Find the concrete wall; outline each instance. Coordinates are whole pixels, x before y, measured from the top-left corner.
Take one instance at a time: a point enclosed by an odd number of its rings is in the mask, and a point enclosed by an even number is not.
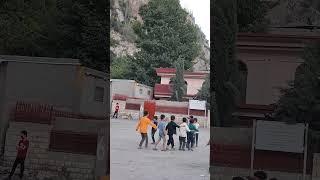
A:
[[[20,131],[23,130],[27,130],[30,143],[30,147],[27,155],[26,166],[27,173],[35,173],[39,175],[40,173],[50,174],[54,176],[62,173],[62,169],[65,168],[67,174],[69,174],[72,180],[82,180],[93,179],[95,171],[96,157],[95,155],[88,155],[75,153],[71,153],[51,151],[49,148],[50,140],[50,135],[52,131],[56,131],[96,134],[102,126],[107,128],[107,121],[101,120],[80,119],[66,118],[56,118],[52,125],[44,125],[32,123],[10,122],[10,126],[7,132],[4,158],[6,166],[10,167],[12,164],[16,155],[16,144],[19,139]]]
[[[5,85],[6,81],[6,63],[0,63],[0,147],[1,149],[3,142],[1,142],[5,139],[3,138],[4,134],[4,130],[6,127],[6,121],[4,121],[4,111],[3,111],[5,107],[5,95],[6,89]],[[2,154],[2,150],[0,150],[0,154]]]
[[[136,98],[147,99],[152,99],[153,95],[153,88],[150,87],[142,84],[136,83],[134,89],[134,96],[132,96]]]
[[[261,52],[257,51],[256,53],[239,53],[238,57],[242,62],[246,64],[248,71],[247,83],[246,102],[248,104],[261,104],[266,105],[271,104],[277,101],[279,97],[279,87],[287,87],[287,82],[294,79],[294,76],[297,66],[301,64],[304,61],[300,58],[299,54],[293,53],[289,55],[273,52],[272,53],[268,52]],[[266,53],[269,55],[267,57]]]
[[[185,78],[185,82],[186,81],[188,85],[187,86],[187,95],[194,95],[198,93],[198,92],[201,88],[204,81],[204,79],[199,79]],[[170,77],[161,77],[161,84],[169,84],[170,82]]]
[[[18,133],[22,130],[27,130],[29,133],[28,138],[29,136],[30,145],[26,161],[26,174],[35,173],[37,177],[42,175],[40,174],[51,174],[51,176],[57,176],[62,173],[63,168],[65,168],[67,174],[69,174],[72,180],[82,180],[93,179],[94,175],[95,161],[95,156],[88,155],[70,154],[72,153],[55,152],[49,151],[50,135],[51,129],[52,131],[52,126],[35,124],[29,123],[10,123],[10,127],[8,130],[6,138],[5,163],[7,167],[11,166],[15,158],[16,154],[16,149],[15,147],[20,134]]]
[[[161,77],[161,84],[169,84],[170,83],[170,79],[172,78],[169,77]]]
[[[187,81],[188,86],[187,87],[187,95],[194,95],[198,93],[198,92],[201,88],[204,81],[204,79],[192,79],[186,78],[185,81]]]
[[[230,127],[226,128],[218,127],[211,127],[210,131],[212,132],[210,134],[213,141],[213,142],[219,144],[219,143],[224,144],[236,144],[247,145],[251,145],[252,141],[252,128],[236,128]]]
[[[81,113],[88,114],[96,116],[106,116],[107,114],[109,103],[109,82],[108,80],[102,78],[106,78],[106,75],[101,75],[101,78],[96,78],[91,76],[85,75],[81,75],[82,79],[81,89],[82,87],[81,100],[80,111]],[[104,89],[104,95],[103,102],[97,101],[95,99],[95,87],[99,87]]]
[[[210,169],[210,179],[213,180],[228,180],[235,176],[240,176],[245,177],[250,175],[250,169],[239,168],[223,167],[211,166]],[[300,173],[290,173],[274,171],[264,171],[268,174],[268,178],[272,178],[274,177],[280,180],[303,180],[302,178],[302,174]],[[309,175],[307,175],[305,180],[315,180]]]
[[[320,155],[319,153],[315,153],[314,155],[313,164],[312,179],[313,180],[320,180]]]
[[[5,75],[1,75],[5,78],[5,84],[2,89],[1,97],[2,95],[2,105],[1,110],[2,114],[0,118],[1,120],[1,134],[3,136],[8,125],[8,121],[10,116],[10,111],[14,108],[17,101],[34,102],[44,104],[51,104],[64,110],[79,112],[79,102],[80,98],[77,90],[76,72],[78,67],[73,65],[43,64],[14,62],[8,62]],[[3,143],[4,137],[0,135],[0,141]]]
[[[233,161],[234,158],[241,159],[241,162],[248,161],[250,165],[250,155],[252,138],[252,128],[219,128],[211,127],[211,131],[210,135],[213,143],[217,145],[231,145],[233,149],[231,154],[224,154],[223,158],[227,159],[226,164],[222,165],[221,160],[222,153],[224,153],[231,150],[224,149],[216,150],[223,147],[221,146],[216,146],[214,149],[211,145],[211,165],[210,169],[211,175],[211,179],[223,180],[232,178],[232,176],[250,176],[250,166],[243,167],[242,165],[238,164],[233,164],[237,161]],[[263,167],[267,169],[271,167],[269,162],[269,165],[265,164],[262,160],[267,161],[273,159],[272,169],[274,167],[279,168],[279,164],[283,165],[287,163],[286,167],[282,167],[283,170],[289,167],[289,163],[294,163],[290,165],[291,169],[292,170],[274,171],[275,170],[266,171],[270,178],[275,177],[282,180],[302,180],[302,173],[298,172],[300,171],[302,172],[303,165],[302,164],[302,160],[300,157],[299,162],[298,169],[294,166],[291,167],[291,165],[296,164],[298,161],[293,161],[289,158],[293,156],[289,153],[282,153],[280,158],[279,153],[281,152],[265,151],[256,151],[255,156],[255,166],[259,168],[263,164]],[[313,176],[318,176],[318,166],[319,156],[315,155],[313,162]],[[245,153],[243,153],[243,149],[234,149],[241,146],[246,147],[245,151],[248,151]],[[311,180],[311,175],[307,175],[306,180]],[[267,160],[266,157],[270,159]],[[218,152],[223,151],[225,152]],[[245,159],[241,158],[244,157]]]
[[[65,108],[69,110],[77,110],[79,105],[79,98],[77,93],[74,93],[77,91],[76,86],[77,66],[69,65],[59,65],[41,64],[27,63],[9,62],[7,69],[7,93],[8,101],[17,101],[21,100],[29,102],[40,102],[44,104],[51,104],[57,107],[61,107]]]
[[[131,80],[111,80],[111,96],[112,98],[114,94],[119,94],[124,95],[130,97],[134,97],[134,92],[135,82]]]
[[[157,100],[156,103],[157,106],[163,106],[178,107],[188,107],[189,105],[189,103],[187,102],[181,102],[171,101],[161,100]]]

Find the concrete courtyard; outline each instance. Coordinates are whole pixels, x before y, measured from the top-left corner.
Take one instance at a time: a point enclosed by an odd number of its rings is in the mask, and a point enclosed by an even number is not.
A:
[[[157,151],[152,150],[154,145],[149,145],[148,149],[136,149],[141,138],[139,133],[135,131],[137,121],[120,119],[111,119],[111,142],[110,146],[111,150],[111,179],[114,180],[180,180],[184,179],[193,180],[209,180],[209,146],[206,146],[210,136],[209,128],[205,129],[204,128],[200,129],[199,142],[199,146],[193,150],[195,151],[179,151],[179,150],[163,152],[159,150]],[[176,135],[175,139],[176,150],[178,147],[178,138]],[[153,142],[149,134],[149,143]],[[156,132],[156,140],[158,139],[158,135]]]

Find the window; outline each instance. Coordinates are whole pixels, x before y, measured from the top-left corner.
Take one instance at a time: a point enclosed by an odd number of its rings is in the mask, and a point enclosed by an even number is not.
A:
[[[100,87],[96,87],[95,89],[94,100],[99,102],[103,102],[104,100],[104,88]]]
[[[143,90],[141,88],[139,91],[140,95],[143,94]]]

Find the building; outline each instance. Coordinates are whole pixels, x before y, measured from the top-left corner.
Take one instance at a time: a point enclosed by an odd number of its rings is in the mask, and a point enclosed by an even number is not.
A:
[[[171,78],[175,76],[176,70],[173,68],[157,68],[156,71],[157,75],[162,78],[161,79],[161,83],[160,84],[156,84],[154,90],[154,97],[157,99],[169,99],[172,95],[172,89]],[[210,72],[206,71],[193,72],[189,71],[184,71],[184,76],[185,82],[187,86],[187,92],[185,98],[191,99],[195,97],[200,89],[201,89],[203,83]]]
[[[255,140],[252,128],[252,123],[254,119],[260,119],[265,120],[265,114],[270,114],[274,112],[275,106],[272,105],[280,99],[280,87],[284,88],[288,86],[288,81],[294,80],[296,72],[303,61],[302,56],[303,51],[306,44],[316,41],[320,41],[320,36],[315,34],[309,33],[272,33],[237,33],[237,55],[242,84],[241,89],[242,101],[237,111],[234,115],[239,118],[238,123],[234,122],[233,127],[213,127],[213,122],[211,125],[214,133],[212,133],[214,141],[211,145],[210,160],[210,171],[213,178],[218,177],[224,179],[229,179],[233,176],[238,176],[242,174],[250,174],[251,163],[254,159],[254,169],[260,169],[265,171],[274,177],[281,177],[281,179],[297,179],[302,171],[303,159],[301,154],[273,151],[256,150],[253,157],[252,144]],[[313,153],[311,149],[306,156],[306,179],[311,179],[313,169],[318,168],[316,163],[313,163]]]
[[[120,96],[138,99],[144,99],[148,100],[153,99],[153,88],[149,86],[138,83],[137,82],[133,80],[119,79],[111,79],[110,82],[111,82],[110,85],[111,89],[110,96],[113,99],[114,96]]]
[[[237,42],[237,56],[239,64],[239,69],[241,73],[241,81],[242,83],[241,90],[242,101],[240,105],[238,115],[240,115],[240,119],[250,119],[260,117],[264,117],[264,114],[272,112],[274,108],[273,104],[277,102],[280,96],[280,88],[284,88],[288,86],[288,82],[294,80],[296,71],[303,62],[302,56],[303,50],[306,44],[315,41],[320,40],[320,36],[312,33],[297,34],[271,33],[238,33]]]
[[[36,57],[16,56],[0,55],[0,118],[1,136],[4,133],[9,121],[11,111],[16,106],[17,102],[21,102],[43,104],[48,104],[59,110],[81,114],[87,114],[93,116],[106,116],[108,110],[107,108],[109,100],[108,94],[109,94],[107,86],[108,81],[106,73],[87,68],[80,65],[79,60],[75,59],[58,58]]]

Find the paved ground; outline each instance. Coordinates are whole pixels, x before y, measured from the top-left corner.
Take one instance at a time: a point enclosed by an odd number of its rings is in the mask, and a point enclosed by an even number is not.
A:
[[[111,179],[114,180],[189,180],[209,180],[209,146],[205,146],[210,136],[209,129],[200,129],[199,146],[193,152],[189,151],[182,152],[177,150],[165,152],[157,151],[152,150],[153,146],[149,145],[149,148],[141,150],[137,149],[140,136],[135,130],[137,121],[132,121],[120,119],[111,119]],[[175,144],[178,144],[178,137],[175,137]],[[151,142],[151,136],[148,141]]]

